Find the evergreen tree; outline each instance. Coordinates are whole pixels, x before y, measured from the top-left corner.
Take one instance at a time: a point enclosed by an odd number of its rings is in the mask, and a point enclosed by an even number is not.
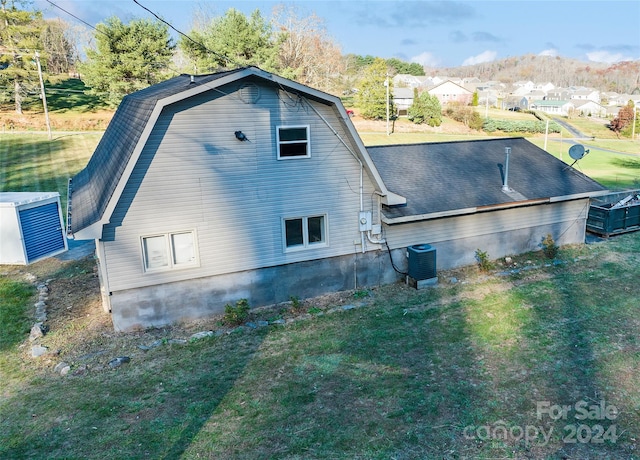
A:
[[[193,30],[188,34],[193,40],[181,38],[179,42],[180,47],[196,66],[198,73],[216,71],[222,68],[233,68],[254,65],[269,71],[274,71],[277,66],[278,47],[272,39],[272,32],[269,24],[261,15],[259,10],[255,10],[248,19],[242,12],[232,8],[227,11],[223,17],[213,18],[208,24]]]
[[[10,0],[0,0],[0,87],[7,89],[1,97],[5,100],[13,99],[16,112],[22,113],[23,99],[28,91],[37,89],[39,78],[35,60],[35,52],[42,49],[39,40],[43,23],[41,14],[20,10],[15,6],[15,2]]]
[[[386,119],[387,107],[387,103],[389,104],[389,113],[394,115],[395,111],[393,104],[392,85],[392,81],[388,76],[388,70],[385,60],[381,58],[376,58],[371,65],[364,69],[362,78],[358,87],[358,92],[356,96],[356,102],[361,111],[361,115],[366,119],[374,119],[379,120]],[[389,86],[388,90],[389,100],[387,101],[387,81]]]
[[[442,112],[441,105],[437,97],[431,95],[425,91],[418,95],[417,87],[414,91],[414,97],[412,106],[408,110],[408,116],[409,120],[417,124],[427,123],[428,125],[433,127],[440,126],[442,122]]]
[[[124,96],[137,90],[142,89],[166,79],[174,46],[170,37],[167,26],[159,22],[142,19],[133,20],[127,24],[122,23],[120,19],[114,16],[97,25],[95,37],[98,47],[87,51],[87,61],[79,67],[85,82],[91,89],[90,94],[105,95],[106,102],[116,106]]]

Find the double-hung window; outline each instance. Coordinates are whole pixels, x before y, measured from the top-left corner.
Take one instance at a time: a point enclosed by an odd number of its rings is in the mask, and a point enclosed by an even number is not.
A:
[[[285,218],[283,221],[285,250],[293,250],[318,247],[327,246],[326,227],[326,215],[316,215],[316,216]]]
[[[145,236],[141,237],[144,268],[145,272],[193,267],[198,265],[195,231],[182,231]]]
[[[277,146],[277,159],[283,159],[308,158],[311,156],[310,147],[309,125],[302,126],[279,126],[276,128]]]

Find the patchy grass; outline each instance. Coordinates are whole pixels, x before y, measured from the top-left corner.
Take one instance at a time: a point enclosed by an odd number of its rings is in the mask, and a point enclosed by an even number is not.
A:
[[[640,233],[632,233],[594,245],[563,247],[554,265],[540,252],[514,257],[509,266],[498,259],[496,272],[482,273],[474,266],[439,274],[439,286],[419,291],[399,284],[321,298],[299,301],[295,309],[287,304],[252,311],[251,319],[284,318],[287,324],[236,330],[224,329],[216,319],[125,334],[114,333],[98,302],[98,285],[92,260],[65,263],[50,260],[28,267],[39,279],[50,277],[50,332],[39,341],[52,351],[41,359],[27,357],[28,349],[14,343],[3,352],[8,358],[1,369],[4,386],[0,409],[0,457],[7,458],[357,458],[535,458],[634,459],[640,428],[640,322],[639,317]],[[619,412],[613,419],[576,420],[576,403],[615,405]],[[583,441],[601,429],[615,435],[596,442],[571,442],[571,427],[579,428]],[[220,330],[222,334],[199,340],[176,341],[201,330]],[[571,406],[567,418],[554,420],[542,408]],[[71,373],[64,378],[52,371],[60,360],[71,364]],[[9,268],[3,279],[19,282],[26,268]],[[131,362],[113,370],[107,363],[116,356],[130,356]],[[507,427],[504,439],[496,428]],[[346,311],[339,306],[349,304],[357,306]],[[529,428],[529,439],[519,434]]]
[[[0,353],[4,350],[10,349],[17,343],[21,342],[24,338],[25,331],[29,331],[31,324],[29,324],[30,317],[24,307],[32,300],[35,291],[33,287],[26,282],[0,277]]]

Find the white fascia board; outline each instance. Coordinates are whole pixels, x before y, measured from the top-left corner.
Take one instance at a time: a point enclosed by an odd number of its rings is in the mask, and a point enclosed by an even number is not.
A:
[[[562,196],[552,197],[548,200],[551,202],[557,202],[574,200],[579,199],[597,197],[612,193],[608,190],[602,190],[604,191],[588,192],[578,194],[568,195]]]
[[[389,225],[399,224],[420,221],[436,219],[446,217],[458,216],[462,215],[473,214],[478,211],[476,207],[468,208],[424,214],[407,216],[392,218],[388,218],[384,216],[384,210],[382,213],[382,222]]]

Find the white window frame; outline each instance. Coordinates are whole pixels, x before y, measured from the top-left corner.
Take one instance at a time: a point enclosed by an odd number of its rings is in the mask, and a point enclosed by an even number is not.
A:
[[[153,273],[163,271],[177,270],[196,267],[200,265],[196,230],[180,230],[164,233],[146,234],[141,236],[140,239],[142,258],[142,265],[144,273]],[[148,258],[146,241],[155,238],[160,238],[159,242],[163,243],[164,255],[167,263],[160,266],[150,266]],[[180,261],[180,257],[176,252],[176,236],[190,234],[192,241],[191,249],[193,253],[189,260],[185,261]]]
[[[320,213],[318,214],[311,214],[307,216],[288,216],[282,218],[282,241],[284,252],[292,252],[326,247],[329,245],[328,236],[328,215],[325,213]],[[303,244],[287,246],[287,233],[286,222],[295,220],[302,220],[302,228]],[[309,242],[309,227],[308,223],[310,219],[319,217],[323,219],[322,234],[323,238],[322,241],[314,242]]]
[[[277,159],[280,160],[292,160],[306,158],[311,158],[310,125],[282,125],[280,126],[276,126],[276,137]],[[281,156],[281,145],[294,144],[303,142],[299,140],[291,141],[280,141],[280,131],[287,129],[306,129],[306,155]]]

